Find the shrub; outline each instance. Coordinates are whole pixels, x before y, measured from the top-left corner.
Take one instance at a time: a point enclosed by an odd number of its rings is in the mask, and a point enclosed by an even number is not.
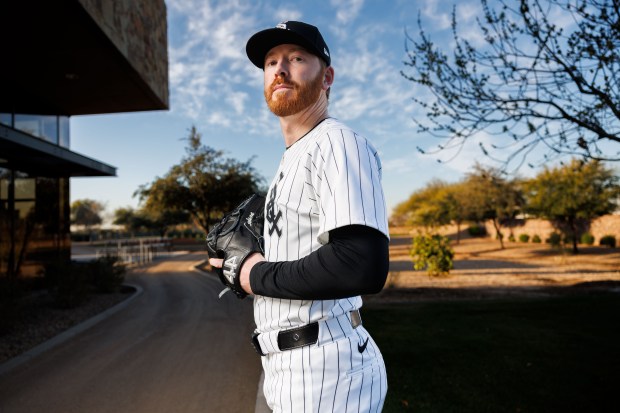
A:
[[[510,234],[508,238],[508,241],[511,242],[515,242],[516,240],[514,234]]]
[[[413,245],[410,253],[413,259],[414,267],[417,270],[426,269],[429,276],[437,276],[447,274],[453,267],[453,261],[454,251],[449,247],[449,238],[435,234],[433,235],[418,235],[413,238]]]
[[[85,301],[88,295],[87,276],[88,272],[83,270],[87,265],[72,262],[58,261],[46,266],[45,277],[48,289],[54,300],[55,305],[60,308],[68,309],[77,307]]]
[[[527,243],[529,240],[530,236],[527,234],[520,234],[519,237],[519,241],[523,243]],[[540,243],[540,238],[539,241]]]
[[[599,241],[599,245],[602,246],[607,246],[611,248],[615,248],[616,244],[616,240],[615,236],[611,235],[604,235]]]
[[[479,226],[481,225],[473,224],[475,225],[470,225],[467,230],[470,236],[475,237],[481,237],[486,236],[486,228],[483,226]]]
[[[556,232],[554,232],[550,234],[549,238],[547,238],[545,242],[551,244],[551,246],[556,247],[560,246],[562,241],[562,235]]]
[[[580,243],[587,245],[593,245],[595,240],[594,236],[592,234],[588,233],[583,233],[580,238]]]
[[[91,281],[96,292],[103,293],[113,293],[119,291],[125,277],[126,269],[125,265],[121,263],[118,257],[106,256],[108,257],[102,257],[93,262],[89,263],[88,269],[91,277]]]
[[[532,242],[535,243],[541,243],[542,241],[540,237],[539,236],[535,234],[532,238]]]

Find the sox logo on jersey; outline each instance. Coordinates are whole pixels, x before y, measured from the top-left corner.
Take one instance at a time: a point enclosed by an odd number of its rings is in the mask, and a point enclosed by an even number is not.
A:
[[[265,373],[264,391],[268,402],[274,411],[299,412],[339,412],[358,411],[358,406],[369,406],[371,412],[381,411],[387,388],[385,368],[379,349],[362,325],[353,329],[350,318],[351,311],[361,308],[361,296],[332,300],[293,300],[256,296],[254,300],[255,317],[260,345],[269,354],[261,358]],[[271,184],[265,209],[265,256],[268,261],[285,261],[301,259],[328,242],[328,231],[345,225],[366,225],[377,229],[387,235],[387,217],[381,184],[381,165],[375,149],[367,140],[336,120],[328,118],[286,150],[278,171]],[[316,320],[320,323],[318,344],[280,352],[276,345],[278,331],[306,325]]]
[[[282,212],[278,210],[276,214],[276,205],[275,201],[277,194],[277,182],[272,187],[270,191],[269,201],[266,205],[266,212],[265,217],[268,223],[269,223],[268,227],[269,235],[273,235],[274,230],[279,238],[282,234],[282,230],[278,227],[280,219],[282,218]],[[284,177],[283,173],[280,173],[280,180]]]

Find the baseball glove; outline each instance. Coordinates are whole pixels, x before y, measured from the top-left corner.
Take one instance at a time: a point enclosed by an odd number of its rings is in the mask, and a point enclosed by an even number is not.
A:
[[[210,258],[220,258],[224,260],[222,268],[218,268],[217,272],[222,282],[227,288],[222,291],[220,297],[230,289],[241,299],[248,295],[241,287],[239,278],[241,266],[247,257],[256,251],[264,255],[264,242],[263,237],[265,196],[254,194],[238,205],[231,213],[224,216],[219,223],[214,226],[209,233],[206,240],[208,254]]]

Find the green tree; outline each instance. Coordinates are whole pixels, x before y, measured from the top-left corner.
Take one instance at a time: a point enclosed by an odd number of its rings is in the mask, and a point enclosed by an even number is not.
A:
[[[119,208],[114,211],[115,218],[113,223],[117,225],[123,225],[126,231],[132,234],[142,231],[156,231],[161,237],[165,236],[169,227],[177,224],[189,222],[189,215],[183,211],[162,210],[146,211],[142,209],[136,210],[130,207],[125,208]]]
[[[443,139],[437,150],[459,147],[482,131],[497,136],[492,147],[479,144],[486,155],[521,165],[537,146],[542,150],[541,164],[555,157],[579,155],[587,159],[620,160],[620,153],[616,145],[620,140],[620,7],[617,0],[545,0],[495,1],[481,0],[483,14],[477,21],[483,43],[479,48],[459,35],[455,10],[452,16],[453,43],[451,56],[435,45],[418,20],[419,36],[407,36],[407,54],[406,69],[401,73],[405,78],[429,90],[435,98],[430,100],[427,96],[412,99],[426,112],[426,121],[417,121],[420,131],[430,133]],[[500,136],[508,138],[502,144]]]
[[[105,208],[101,202],[89,199],[75,200],[71,205],[71,222],[74,224],[83,226],[88,229],[93,226],[98,225],[102,223],[102,219],[101,215]]]
[[[468,219],[468,212],[466,207],[467,203],[468,194],[466,191],[467,187],[462,181],[457,183],[451,184],[444,188],[442,192],[441,198],[447,214],[451,222],[456,225],[456,243],[460,244],[461,226],[464,221]]]
[[[472,172],[468,173],[461,187],[462,194],[461,198],[463,211],[471,220],[479,222],[486,220],[491,220],[502,249],[504,248],[502,228],[502,223],[513,219],[520,211],[524,203],[523,195],[519,185],[514,181],[506,179],[499,169],[476,164],[473,168]]]
[[[533,215],[550,220],[556,228],[572,241],[572,249],[574,253],[578,252],[577,242],[583,231],[589,227],[590,223],[594,218],[613,212],[617,207],[617,201],[620,194],[620,187],[617,176],[599,161],[593,161],[585,162],[574,159],[568,164],[554,168],[546,168],[539,175],[525,183],[527,204],[527,212]]]
[[[433,180],[423,188],[413,193],[408,200],[396,206],[392,216],[394,221],[407,225],[414,225],[423,227],[428,230],[440,226],[450,224],[450,219],[445,198],[448,184],[440,180]]]
[[[120,225],[124,226],[125,230],[130,233],[135,231],[134,223],[136,212],[132,207],[121,207],[114,210],[114,215],[113,224]]]
[[[245,162],[238,161],[232,158],[225,158],[223,152],[202,144],[200,134],[193,125],[187,139],[186,155],[179,164],[172,167],[165,176],[156,178],[152,183],[140,186],[135,195],[139,196],[143,211],[150,218],[171,224],[176,223],[186,215],[207,232],[210,226],[223,214],[231,210],[246,197],[261,190],[260,185],[262,179],[256,172],[252,165],[252,159]]]
[[[463,207],[465,194],[463,192],[463,187],[462,183],[454,183],[450,184],[440,180],[433,180],[427,184],[424,188],[414,192],[407,200],[399,204],[395,207],[391,217],[391,221],[392,225],[414,225],[424,227],[427,233],[435,228],[453,223],[457,226],[457,243],[460,243],[460,227],[463,221],[467,218],[466,211]]]

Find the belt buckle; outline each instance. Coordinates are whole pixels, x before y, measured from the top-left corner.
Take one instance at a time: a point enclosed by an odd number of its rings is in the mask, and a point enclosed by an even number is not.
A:
[[[251,343],[258,355],[259,354],[262,358],[262,356],[266,356],[266,354],[262,352],[262,351],[258,337],[260,333],[258,332],[253,332],[251,340]]]
[[[361,315],[359,310],[354,310],[350,312],[351,324],[354,330],[355,329],[362,324],[362,322]]]

